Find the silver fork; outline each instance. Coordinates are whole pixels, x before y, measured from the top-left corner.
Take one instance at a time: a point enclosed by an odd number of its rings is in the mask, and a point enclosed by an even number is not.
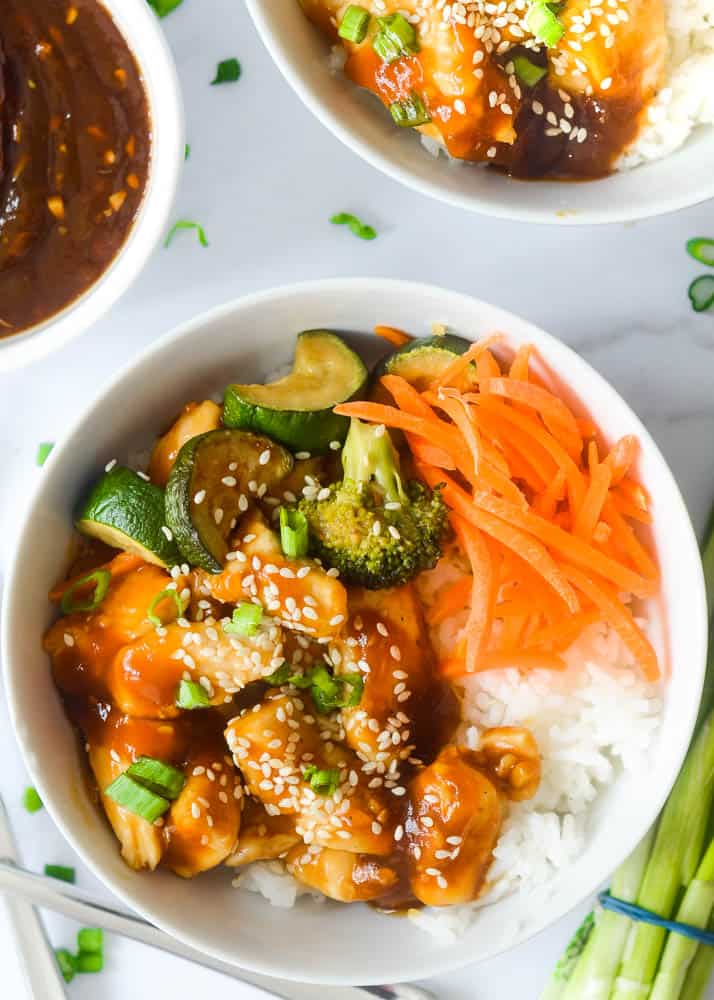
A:
[[[22,952],[32,961],[24,963],[29,967],[41,966],[42,979],[30,980],[36,1000],[65,1000],[66,994],[54,957],[39,919],[32,906],[45,907],[82,923],[96,926],[159,949],[258,988],[268,998],[283,1000],[315,1000],[318,988],[310,984],[295,983],[250,973],[204,954],[178,941],[138,916],[115,909],[71,884],[39,875],[17,866],[15,847],[4,807],[0,796],[0,892],[12,895],[13,918]],[[386,1000],[435,1000],[432,993],[410,984],[356,987],[330,987],[329,1000],[357,1000],[368,995]],[[26,937],[21,940],[18,927]],[[21,920],[16,923],[18,912]]]

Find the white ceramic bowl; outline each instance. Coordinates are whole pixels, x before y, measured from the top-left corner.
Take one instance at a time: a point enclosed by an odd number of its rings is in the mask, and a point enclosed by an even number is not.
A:
[[[631,171],[588,183],[526,182],[512,180],[494,171],[430,156],[414,133],[396,128],[372,96],[358,88],[341,74],[333,75],[328,66],[329,43],[302,13],[298,0],[247,0],[247,5],[261,37],[281,72],[309,109],[331,131],[361,157],[396,180],[423,193],[456,206],[496,217],[540,223],[581,224],[620,222],[659,215],[692,205],[714,196],[714,128],[699,129],[679,152]]]
[[[336,279],[263,292],[211,311],[161,339],[103,390],[51,455],[27,512],[8,574],[3,620],[2,656],[11,715],[33,780],[52,817],[83,860],[126,903],[171,934],[201,950],[253,970],[292,979],[328,983],[379,983],[419,977],[490,957],[546,927],[595,890],[638,842],[660,810],[685,753],[699,702],[706,650],[706,608],[697,543],[677,485],[649,434],[618,394],[573,351],[527,322],[477,300],[430,286],[375,279]],[[231,889],[231,873],[224,868],[187,883],[169,873],[137,874],[122,864],[113,834],[87,797],[79,765],[77,744],[53,684],[40,636],[54,615],[45,594],[65,570],[73,506],[107,461],[147,444],[187,400],[222,389],[229,378],[257,379],[291,357],[296,333],[304,328],[326,327],[363,336],[365,345],[375,347],[375,337],[366,335],[378,321],[426,334],[435,320],[470,338],[501,329],[513,345],[530,341],[602,427],[608,439],[634,432],[642,443],[638,473],[656,501],[653,534],[661,569],[673,675],[666,694],[661,737],[650,756],[648,773],[618,780],[600,798],[583,854],[530,906],[512,896],[483,909],[475,926],[454,943],[439,943],[406,920],[379,915],[361,905],[339,907],[305,900],[292,910],[273,909],[260,897]]]
[[[151,162],[143,201],[125,243],[106,271],[76,300],[47,320],[11,337],[0,339],[0,373],[35,360],[58,348],[83,332],[106,313],[138,277],[150,255],[166,233],[184,158],[184,124],[182,98],[174,62],[159,21],[146,0],[101,0],[135,56],[146,89],[152,132]]]

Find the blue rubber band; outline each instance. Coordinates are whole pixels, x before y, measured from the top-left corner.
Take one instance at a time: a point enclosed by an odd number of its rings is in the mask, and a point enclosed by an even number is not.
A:
[[[650,924],[668,930],[710,946],[714,946],[714,932],[687,924],[676,921],[665,919],[650,911],[632,903],[626,902],[610,895],[610,892],[601,892],[597,898],[603,908],[640,922]]]

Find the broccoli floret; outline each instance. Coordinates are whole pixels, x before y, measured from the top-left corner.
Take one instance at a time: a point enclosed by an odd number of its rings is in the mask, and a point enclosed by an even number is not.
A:
[[[381,589],[405,583],[423,570],[432,568],[440,558],[442,541],[448,530],[447,510],[438,488],[431,490],[417,481],[403,482],[399,471],[398,456],[384,427],[367,425],[353,418],[342,452],[344,480],[329,487],[329,495],[321,499],[303,499],[298,506],[308,521],[311,554],[328,566],[337,568],[345,582],[373,589]]]

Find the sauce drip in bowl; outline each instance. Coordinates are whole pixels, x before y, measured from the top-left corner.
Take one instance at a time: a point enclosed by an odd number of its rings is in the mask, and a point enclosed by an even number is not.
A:
[[[0,337],[9,336],[46,320],[78,298],[102,275],[124,244],[142,200],[149,170],[151,133],[147,99],[135,59],[107,12],[96,0],[4,0],[0,8]]]

